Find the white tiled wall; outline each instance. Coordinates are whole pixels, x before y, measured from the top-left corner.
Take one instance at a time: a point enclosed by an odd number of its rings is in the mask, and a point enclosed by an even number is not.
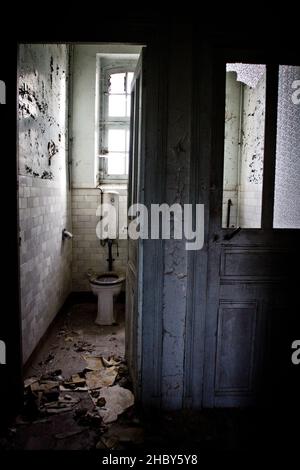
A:
[[[21,303],[23,338],[23,351],[24,361],[26,361],[51,322],[63,304],[71,289],[71,277],[72,245],[70,241],[62,242],[62,229],[69,226],[71,222],[68,199],[68,194],[52,181],[47,181],[27,176],[19,176],[19,195],[20,207],[19,211],[20,243],[20,265]]]
[[[72,291],[90,291],[87,275],[88,270],[99,272],[107,271],[107,266],[108,250],[107,245],[101,246],[100,241],[97,237],[96,232],[96,226],[100,219],[96,214],[96,209],[100,204],[101,198],[99,189],[84,188],[73,188],[72,193],[72,206],[73,242],[72,284]],[[106,185],[105,191],[112,189],[119,192],[119,223],[121,229],[127,226],[126,210],[127,204],[127,190],[125,185]],[[127,240],[118,240],[118,248],[119,256],[117,256],[117,247],[115,243],[113,246],[113,256],[115,260],[113,264],[113,269],[117,271],[126,272],[127,254]]]

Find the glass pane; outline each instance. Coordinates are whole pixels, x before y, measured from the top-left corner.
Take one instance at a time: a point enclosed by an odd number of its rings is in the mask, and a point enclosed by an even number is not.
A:
[[[126,143],[125,141],[126,137],[126,130],[120,129],[109,129],[108,134],[108,148],[109,152],[123,152],[125,151]]]
[[[129,152],[130,138],[130,132],[128,129],[126,132],[126,147],[125,145],[126,152]]]
[[[127,94],[130,94],[131,92],[131,85],[134,73],[132,72],[128,72],[127,75],[127,91],[126,89]]]
[[[112,117],[112,116],[117,117],[125,117],[126,113],[126,95],[109,95],[109,116]]]
[[[113,153],[107,155],[108,159],[108,175],[122,175],[126,173],[125,166],[125,153]]]
[[[110,90],[109,90],[111,94],[120,93],[125,93],[125,73],[116,73],[110,75]]]
[[[126,116],[129,117],[130,117],[131,105],[131,96],[129,95],[127,95],[126,110]]]
[[[262,189],[263,173],[264,143],[265,111],[265,80],[266,74],[264,65],[246,64],[227,64],[226,71],[225,133],[224,150],[223,204],[222,213],[222,227],[227,228],[233,227],[252,228],[261,228]]]
[[[275,183],[274,208],[274,228],[300,228],[300,121],[300,66],[280,66],[279,71],[278,100],[277,131],[276,156]]]

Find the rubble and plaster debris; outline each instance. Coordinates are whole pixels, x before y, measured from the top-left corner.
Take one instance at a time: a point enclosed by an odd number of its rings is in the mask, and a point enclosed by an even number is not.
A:
[[[93,389],[97,389],[103,387],[107,387],[113,385],[117,376],[118,372],[118,370],[114,367],[109,367],[111,368],[106,368],[99,370],[94,370],[86,373],[86,382],[88,389],[93,390]]]
[[[102,418],[105,424],[113,422],[117,420],[119,415],[123,413],[127,408],[131,407],[134,403],[134,395],[130,390],[123,388],[118,385],[116,385],[109,387],[105,387],[100,390],[100,397],[103,397],[106,401],[106,406],[99,409],[99,414]]]

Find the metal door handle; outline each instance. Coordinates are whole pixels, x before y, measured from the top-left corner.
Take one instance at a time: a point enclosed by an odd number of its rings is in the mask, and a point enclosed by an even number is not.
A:
[[[241,231],[241,227],[239,227],[237,228],[230,233],[224,235],[223,239],[225,240],[229,240],[233,238],[235,235]]]

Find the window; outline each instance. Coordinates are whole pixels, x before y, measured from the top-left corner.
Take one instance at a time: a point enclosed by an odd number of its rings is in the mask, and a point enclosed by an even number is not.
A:
[[[300,187],[299,183],[300,177],[300,134],[299,130],[300,126],[300,66],[292,66],[280,65],[279,70],[278,99],[277,122],[276,161],[274,207],[274,228],[300,228]]]
[[[253,64],[229,63],[226,67],[226,86],[224,159],[222,228],[229,228],[239,227],[248,228],[261,228],[263,175],[264,153],[265,121],[266,79],[266,69],[264,64]]]
[[[130,123],[131,85],[137,60],[133,59],[121,59],[101,58],[100,87],[100,108],[99,131],[99,182],[105,180],[122,180],[127,179],[128,173],[128,164]]]
[[[223,188],[222,228],[229,228],[239,227],[246,228],[261,228],[264,169],[264,144],[273,139],[269,130],[265,140],[265,122],[266,106],[266,65],[259,64],[227,63],[226,68],[226,82],[225,105]],[[272,191],[266,192],[268,196],[264,196],[264,204],[273,206],[273,228],[295,229],[300,228],[300,187],[298,182],[300,175],[300,66],[279,65],[278,90],[271,86],[270,90],[277,98],[277,109],[273,114],[273,124],[276,128],[275,173],[274,183],[267,180],[266,188],[273,186],[274,192],[274,202]],[[274,68],[272,74],[278,73]]]

